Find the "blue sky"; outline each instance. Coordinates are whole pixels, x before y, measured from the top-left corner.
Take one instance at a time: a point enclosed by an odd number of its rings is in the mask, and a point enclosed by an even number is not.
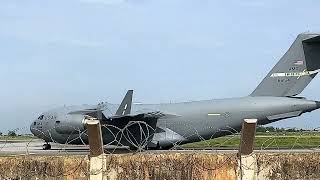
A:
[[[18,128],[27,132],[30,122],[42,112],[58,106],[80,104],[95,104],[101,101],[118,103],[127,89],[135,89],[135,101],[149,103],[172,102],[242,96],[249,95],[289,47],[298,33],[307,31],[320,32],[320,1],[312,0],[299,1],[285,0],[254,1],[248,0],[241,1],[179,0],[76,0],[34,1],[2,0],[0,4],[0,101],[1,124],[0,131],[5,132],[10,129]],[[320,110],[297,118],[275,123],[281,127],[296,127],[311,128],[320,126]],[[317,76],[302,94],[310,99],[320,100],[320,80]]]

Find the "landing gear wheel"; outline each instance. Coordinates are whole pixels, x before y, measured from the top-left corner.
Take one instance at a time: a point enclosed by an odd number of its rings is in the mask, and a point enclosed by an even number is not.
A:
[[[47,143],[45,144],[43,144],[42,148],[43,146],[43,150],[50,150],[51,149],[51,145]]]
[[[161,148],[159,144],[159,143],[158,141],[155,147],[147,147],[148,150],[161,150]]]

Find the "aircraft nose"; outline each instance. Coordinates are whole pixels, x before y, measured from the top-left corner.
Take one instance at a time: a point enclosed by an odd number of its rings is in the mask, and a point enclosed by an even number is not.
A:
[[[36,130],[36,126],[35,128],[36,122],[37,121],[33,121],[30,126],[30,130],[33,135],[37,136],[36,133],[37,135]]]

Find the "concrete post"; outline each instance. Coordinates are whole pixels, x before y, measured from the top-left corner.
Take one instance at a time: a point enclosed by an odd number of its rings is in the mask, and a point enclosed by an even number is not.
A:
[[[91,157],[95,157],[100,155],[104,153],[103,148],[103,142],[102,137],[101,126],[99,120],[98,120],[91,118],[93,119],[88,119],[86,122],[87,132],[88,130],[88,136],[90,151],[90,155]]]
[[[86,117],[86,125],[88,133],[89,146],[90,150],[90,180],[102,180],[103,178],[103,171],[105,168],[105,159],[104,155],[103,142],[101,128],[100,121],[94,118],[88,117]]]
[[[244,119],[243,126],[242,124],[241,139],[239,151],[239,162],[240,175],[239,179],[244,180],[253,180],[257,179],[257,160],[256,156],[253,152],[255,135],[256,131],[257,119]]]
[[[257,119],[244,119],[244,121],[242,127],[241,136],[240,153],[242,155],[250,155],[253,151],[254,146],[254,142],[256,130]]]

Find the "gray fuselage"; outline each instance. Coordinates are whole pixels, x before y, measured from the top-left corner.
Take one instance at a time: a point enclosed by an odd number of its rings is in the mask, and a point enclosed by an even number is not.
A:
[[[319,108],[319,102],[308,100],[302,98],[280,97],[266,97],[268,96],[254,97],[249,96],[247,97],[223,99],[165,104],[132,104],[132,113],[136,114],[153,111],[160,111],[166,113],[174,114],[174,116],[158,119],[153,132],[149,132],[151,139],[144,143],[148,146],[155,146],[168,147],[174,144],[181,144],[205,140],[239,132],[242,125],[243,119],[249,119],[253,118],[258,119],[258,124],[268,124],[283,119],[299,116],[303,113],[312,111]],[[84,115],[70,115],[69,112],[94,106],[70,106],[49,111],[43,114],[36,120],[32,123],[31,128],[32,133],[48,142],[53,142],[73,144],[86,144],[88,140],[85,132]],[[111,144],[131,146],[134,142],[130,136],[121,129],[116,129],[110,123],[106,122],[103,129],[103,138],[105,144]],[[118,105],[106,103],[103,113],[107,116],[114,114],[115,110]],[[147,137],[144,132],[138,132],[143,134]]]

